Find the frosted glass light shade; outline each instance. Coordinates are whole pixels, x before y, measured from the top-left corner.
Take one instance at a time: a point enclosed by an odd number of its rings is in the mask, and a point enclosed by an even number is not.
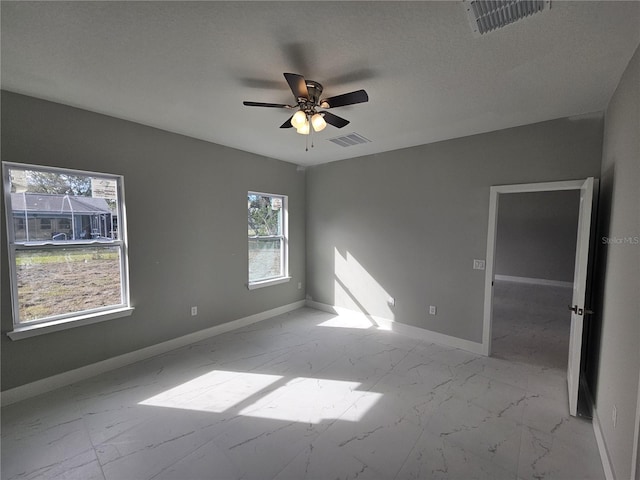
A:
[[[326,126],[326,123],[322,115],[318,113],[317,113],[312,116],[311,120],[312,126],[313,124],[314,131],[319,132],[323,130]]]
[[[302,127],[306,122],[306,113],[301,110],[300,110],[295,113],[291,119],[291,124],[294,128],[298,129]]]
[[[308,135],[310,132],[310,125],[308,121],[307,121],[299,128],[297,128],[297,133],[305,135]]]

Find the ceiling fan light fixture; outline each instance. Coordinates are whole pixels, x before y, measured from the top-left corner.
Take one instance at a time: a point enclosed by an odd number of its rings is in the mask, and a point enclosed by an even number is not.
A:
[[[326,126],[326,122],[323,117],[320,113],[316,113],[312,116],[311,121],[311,123],[314,129],[314,131],[319,132],[323,130]]]
[[[307,152],[309,139],[313,133],[323,131],[328,124],[337,128],[342,128],[351,122],[328,111],[317,111],[317,109],[328,109],[368,102],[369,98],[365,90],[359,90],[327,98],[323,100],[320,99],[324,87],[318,82],[305,79],[302,75],[291,73],[283,73],[295,99],[295,104],[293,105],[248,101],[243,101],[244,106],[275,108],[281,108],[289,110],[295,110],[294,114],[281,125],[281,129],[294,128],[300,135],[307,135]]]
[[[304,121],[306,122],[301,126],[302,127],[296,128],[297,133],[304,135],[309,135],[310,131],[310,124],[308,121]]]
[[[306,115],[304,111],[300,110],[299,110],[292,116],[291,121],[291,125],[298,130],[299,129],[304,126],[307,121]]]

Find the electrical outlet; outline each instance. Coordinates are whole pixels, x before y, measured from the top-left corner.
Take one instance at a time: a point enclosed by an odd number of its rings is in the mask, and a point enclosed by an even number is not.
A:
[[[298,282],[298,286],[297,287],[299,290],[302,289],[302,282]]]
[[[612,418],[613,428],[615,429],[617,425],[617,407],[614,405],[612,409]]]
[[[395,298],[390,296],[387,301],[388,305],[391,306],[395,306]]]
[[[475,259],[473,261],[473,269],[480,270],[485,270],[485,260]]]
[[[198,307],[196,306],[192,306],[191,309],[191,316],[196,316],[198,313]]]
[[[436,306],[431,305],[430,307],[429,305],[429,314],[432,315],[436,315],[437,311],[437,310]]]

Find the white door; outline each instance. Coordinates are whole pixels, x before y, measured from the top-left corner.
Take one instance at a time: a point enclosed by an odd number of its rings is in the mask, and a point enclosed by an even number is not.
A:
[[[580,368],[582,347],[583,323],[585,312],[585,297],[587,281],[587,273],[589,257],[589,247],[591,232],[591,220],[593,200],[594,179],[591,177],[586,179],[580,189],[580,203],[576,250],[572,303],[569,307],[571,311],[571,321],[568,366],[567,376],[570,414],[575,416],[577,412],[578,394],[580,378]]]

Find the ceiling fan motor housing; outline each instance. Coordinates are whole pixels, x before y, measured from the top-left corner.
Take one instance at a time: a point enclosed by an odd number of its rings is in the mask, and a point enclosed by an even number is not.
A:
[[[309,100],[315,105],[317,105],[323,90],[323,86],[319,83],[311,80],[306,80],[306,84],[309,96]]]
[[[305,81],[309,97],[308,99],[302,97],[298,98],[298,104],[300,109],[309,115],[313,115],[316,111],[316,107],[318,106],[321,94],[323,90],[323,86],[318,82],[310,80]]]

